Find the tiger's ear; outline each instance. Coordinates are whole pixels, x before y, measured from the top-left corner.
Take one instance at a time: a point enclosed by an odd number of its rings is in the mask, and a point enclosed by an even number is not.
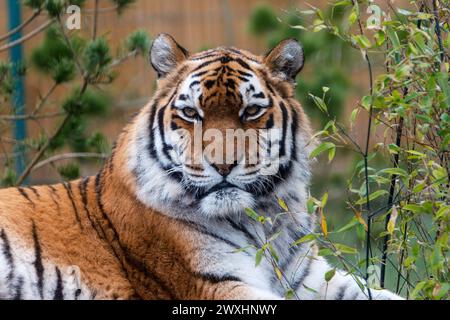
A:
[[[285,80],[291,81],[295,81],[296,75],[300,72],[303,67],[304,63],[304,53],[303,49],[301,45],[297,40],[291,38],[282,41],[265,55],[264,60],[265,64],[267,65],[274,76],[279,77]]]
[[[159,34],[152,44],[150,51],[150,61],[153,67],[157,73],[159,77],[164,77],[174,69],[178,65],[186,59],[189,55],[188,51],[182,47],[175,41],[173,37],[168,34]]]

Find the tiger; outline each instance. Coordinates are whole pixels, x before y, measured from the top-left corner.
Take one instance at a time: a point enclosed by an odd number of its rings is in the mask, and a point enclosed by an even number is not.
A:
[[[151,100],[131,119],[117,139],[110,156],[96,175],[54,185],[24,186],[0,190],[0,299],[74,300],[95,299],[228,300],[336,299],[402,299],[391,291],[370,289],[363,278],[338,269],[332,278],[325,280],[324,274],[334,269],[319,253],[319,243],[296,241],[315,230],[317,217],[307,212],[311,167],[309,156],[315,146],[310,121],[295,96],[296,77],[305,64],[303,46],[295,39],[285,39],[263,56],[231,47],[219,47],[191,55],[168,34],[159,34],[152,43],[148,58],[157,74],[157,87]],[[257,151],[247,145],[232,148],[227,161],[219,161],[217,156],[224,149],[217,148],[209,156],[204,145],[192,151],[196,130],[202,134],[209,130],[220,133],[250,129],[256,130]],[[272,140],[262,133],[268,130],[278,132]],[[256,161],[249,163],[250,156],[256,154]],[[279,150],[271,158],[269,149]],[[269,161],[264,162],[261,154],[268,155]],[[236,143],[232,138],[225,145]]]

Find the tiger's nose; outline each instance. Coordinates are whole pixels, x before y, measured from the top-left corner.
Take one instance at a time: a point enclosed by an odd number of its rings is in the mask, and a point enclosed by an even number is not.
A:
[[[232,164],[212,164],[212,167],[221,175],[225,177],[229,175],[232,170],[237,164],[238,163],[234,163]]]

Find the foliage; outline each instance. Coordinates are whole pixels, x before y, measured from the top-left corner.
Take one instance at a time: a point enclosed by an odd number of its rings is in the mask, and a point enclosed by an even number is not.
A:
[[[335,1],[326,13],[317,8],[297,12],[304,20],[297,27],[307,34],[328,33],[340,39],[346,47],[356,49],[367,66],[370,86],[353,109],[349,120],[344,122],[331,113],[328,96],[336,93],[326,85],[320,93],[310,93],[312,101],[327,120],[323,128],[314,136],[322,141],[312,153],[310,157],[319,157],[325,153],[329,162],[342,150],[351,150],[359,157],[347,182],[347,207],[353,214],[345,227],[335,230],[327,223],[327,193],[319,200],[312,196],[308,202],[308,211],[319,215],[320,231],[304,236],[298,243],[317,241],[322,246],[321,255],[331,257],[340,267],[355,273],[362,270],[368,284],[371,288],[386,287],[411,299],[448,299],[450,286],[448,262],[450,167],[450,116],[449,54],[450,28],[446,19],[450,12],[442,1],[411,1],[407,9],[389,6],[385,11],[370,1],[347,1]],[[366,252],[361,255],[355,249],[335,242],[354,232],[364,236]],[[367,133],[361,145],[351,131],[357,122],[367,121]],[[347,260],[342,260],[342,254],[350,255],[357,264],[353,270]],[[331,14],[337,9],[343,14],[341,23],[337,23]],[[386,279],[386,269],[390,269],[393,276]],[[381,69],[373,65],[381,57]],[[325,277],[330,277],[333,272],[329,271]],[[370,274],[371,270],[381,271]]]
[[[129,58],[139,55],[146,55],[150,45],[148,34],[141,30],[135,31],[125,40],[117,55],[113,55],[110,42],[106,37],[97,37],[96,32],[88,30],[72,31],[66,29],[64,22],[65,9],[72,4],[83,6],[84,0],[26,0],[23,4],[35,10],[37,16],[45,17],[54,21],[46,31],[40,44],[33,49],[24,65],[27,74],[36,73],[45,78],[51,83],[50,89],[37,100],[34,107],[28,106],[25,120],[35,122],[39,125],[40,131],[24,141],[15,141],[9,138],[1,138],[0,143],[2,155],[1,161],[4,168],[0,173],[0,185],[7,186],[22,184],[31,172],[34,166],[39,166],[39,162],[50,164],[61,177],[67,179],[77,178],[81,174],[77,163],[83,159],[60,165],[46,162],[45,159],[62,152],[72,152],[91,155],[97,153],[102,154],[110,152],[106,138],[99,132],[89,130],[92,120],[107,113],[111,104],[111,99],[108,93],[108,85],[112,83],[117,76],[115,68]],[[0,129],[3,137],[7,136],[6,132],[19,118],[14,115],[11,96],[14,90],[13,66],[7,61],[0,61]],[[18,145],[27,156],[27,166],[24,172],[15,172],[14,167],[16,158],[13,152]],[[119,13],[133,2],[132,0],[113,1]],[[45,119],[53,119],[51,127],[57,128],[46,130],[40,122]],[[53,94],[58,89],[58,98],[53,99]],[[14,145],[14,149],[4,144]]]
[[[296,92],[298,98],[310,116],[315,119],[321,119],[324,125],[326,118],[315,107],[314,102],[308,94],[320,95],[324,86],[332,89],[334,94],[327,100],[332,115],[338,117],[342,114],[345,102],[350,89],[350,84],[347,76],[352,65],[352,52],[341,39],[324,31],[311,34],[302,26],[303,18],[296,9],[290,10],[281,17],[277,17],[275,10],[265,4],[254,9],[249,22],[249,30],[258,37],[266,39],[267,47],[271,48],[285,38],[294,38],[299,40],[303,45],[307,62],[306,69],[299,78]],[[343,20],[343,10],[330,12],[334,23],[341,24]],[[325,65],[323,61],[329,61]]]

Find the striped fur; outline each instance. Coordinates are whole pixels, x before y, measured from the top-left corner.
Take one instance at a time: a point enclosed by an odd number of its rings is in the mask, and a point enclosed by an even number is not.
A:
[[[323,275],[331,268],[317,253],[317,245],[301,244],[293,247],[289,244],[315,229],[315,217],[304,213],[310,174],[308,156],[312,147],[308,142],[311,136],[309,121],[294,96],[294,78],[303,65],[303,53],[300,46],[292,40],[285,41],[263,57],[233,48],[219,48],[192,55],[182,48],[169,35],[162,35],[153,42],[151,61],[159,76],[157,91],[153,98],[127,126],[119,138],[110,158],[98,174],[81,180],[50,186],[13,188],[0,190],[0,299],[282,299],[287,288],[293,288],[298,299],[367,299],[367,290],[360,287],[354,278],[339,271],[327,285]],[[280,149],[280,168],[270,176],[260,176],[261,164],[249,165],[244,162],[227,167],[208,162],[193,166],[183,162],[183,146],[172,134],[181,128],[191,133],[195,121],[201,121],[204,129],[278,128],[283,133],[277,143]],[[264,260],[255,268],[255,251],[265,243],[269,237],[278,233],[278,237],[270,243],[278,255],[277,265],[284,276],[279,280],[273,270],[273,261]],[[247,206],[272,218],[272,223],[256,223],[243,212]],[[372,290],[373,296],[380,299],[396,299],[393,293]],[[292,212],[282,215],[276,199],[282,197]],[[259,114],[242,119],[250,105],[257,105]],[[195,118],[187,118],[182,109],[188,106],[196,111]],[[224,180],[232,185],[221,187]]]

